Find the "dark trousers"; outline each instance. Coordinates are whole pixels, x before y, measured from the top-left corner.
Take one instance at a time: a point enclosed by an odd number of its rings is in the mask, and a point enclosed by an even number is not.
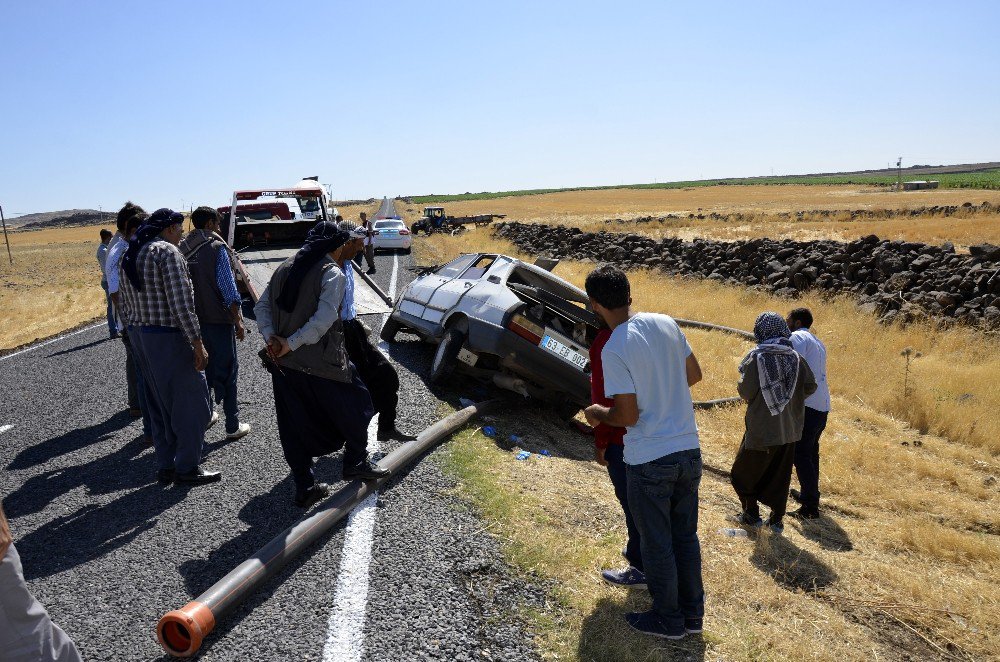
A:
[[[105,293],[107,308],[106,315],[109,331],[109,336],[112,338],[117,338],[119,334],[117,321],[115,315],[114,306],[108,290],[108,286],[107,281],[102,279],[101,285]]]
[[[343,467],[357,466],[367,459],[367,429],[374,412],[370,397],[356,370],[352,370],[352,383],[343,383],[287,368],[273,371],[272,378],[279,435],[284,455],[292,473],[297,492],[301,494],[314,485],[313,458],[329,454],[344,447]]]
[[[142,418],[143,436],[152,438],[152,426],[151,422],[149,398],[140,366],[134,355],[135,351],[132,346],[129,335],[128,329],[122,329],[120,336],[126,349],[126,375],[129,398],[129,408],[139,408]]]
[[[350,359],[357,369],[360,376],[368,390],[375,410],[379,415],[378,426],[380,430],[392,430],[395,426],[397,414],[399,382],[398,374],[393,366],[379,350],[371,344],[368,331],[357,318],[344,322],[345,345]]]
[[[682,627],[685,618],[701,618],[704,614],[704,595],[700,544],[697,534],[698,512],[698,489],[702,473],[701,450],[693,449],[673,453],[647,463],[626,466],[628,503],[641,537],[641,551],[648,588],[653,601],[653,608],[667,628]]]
[[[740,500],[744,513],[752,519],[760,516],[758,502],[767,505],[771,510],[770,519],[771,523],[779,524],[785,513],[795,449],[795,443],[748,450],[742,443],[736,456],[731,471],[731,482]]]
[[[210,357],[205,372],[206,380],[215,403],[222,403],[226,419],[226,433],[235,433],[239,426],[239,408],[237,396],[237,386],[239,365],[236,345],[235,326],[231,324],[212,324],[201,324],[202,339]]]
[[[623,459],[624,446],[616,444],[610,444],[605,451],[605,457],[608,473],[614,488],[615,494],[623,510],[628,534],[624,555],[629,564],[638,570],[643,571],[643,566],[641,548],[641,536],[636,525],[628,503],[627,476],[627,466]]]
[[[127,389],[127,399],[129,408],[134,409],[140,407],[138,395],[137,382],[136,365],[134,352],[128,330],[122,333],[121,338],[126,349],[126,367]]]
[[[194,357],[192,347],[179,330],[162,332],[162,327],[140,327],[131,329],[132,342],[143,374],[147,397],[151,400],[150,413],[158,469],[174,469],[179,473],[187,473],[196,469],[201,462],[205,431],[211,416],[211,406],[204,373],[194,369]]]
[[[818,508],[820,498],[819,485],[819,439],[826,426],[828,413],[806,407],[802,437],[795,445],[794,465],[801,489],[800,496],[801,504],[807,508],[812,509]]]

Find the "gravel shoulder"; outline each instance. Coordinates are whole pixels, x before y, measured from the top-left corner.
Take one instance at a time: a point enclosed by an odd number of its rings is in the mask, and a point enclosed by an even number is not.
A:
[[[86,660],[135,660],[164,658],[153,633],[158,617],[197,596],[301,515],[292,505],[293,489],[278,441],[270,382],[254,354],[261,341],[255,330],[241,346],[240,402],[244,420],[255,427],[250,437],[226,444],[221,426],[210,430],[207,467],[225,472],[222,483],[197,488],[161,487],[155,481],[152,449],[142,443],[141,426],[124,412],[124,348],[99,327],[0,362],[0,389],[8,395],[0,404],[0,426],[14,425],[0,434],[0,490],[30,587],[55,620],[74,638]],[[363,659],[538,659],[532,640],[514,614],[521,604],[537,604],[544,596],[515,578],[503,561],[496,541],[482,530],[482,524],[451,494],[454,486],[431,458],[426,458],[379,495],[364,634]],[[204,660],[321,660],[344,535],[343,522],[221,622],[199,655]],[[431,355],[430,347],[402,338],[389,349],[401,377],[400,424],[410,430],[421,430],[439,417],[442,396],[456,401],[460,393],[434,395],[421,379]],[[336,484],[341,467],[338,454],[318,461],[317,477]],[[393,256],[379,256],[377,280],[387,289]],[[399,256],[399,287],[409,279],[409,256]]]

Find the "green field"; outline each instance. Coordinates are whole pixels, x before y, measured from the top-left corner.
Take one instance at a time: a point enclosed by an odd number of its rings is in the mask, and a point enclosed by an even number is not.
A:
[[[723,185],[782,185],[786,184],[809,185],[858,185],[889,186],[895,184],[898,179],[893,175],[878,175],[847,174],[824,176],[788,176],[720,179],[669,182],[650,184],[640,184],[542,189],[454,194],[435,194],[409,197],[414,204],[440,203],[473,200],[482,200],[563,192],[592,190],[629,189],[671,189]],[[915,179],[930,179],[940,181],[940,188],[960,188],[1000,190],[1000,169],[964,173],[948,173],[921,175],[904,174],[903,181]]]

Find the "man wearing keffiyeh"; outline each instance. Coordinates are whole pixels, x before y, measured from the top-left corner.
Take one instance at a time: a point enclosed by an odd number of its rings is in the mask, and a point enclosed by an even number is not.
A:
[[[183,215],[163,207],[146,218],[130,241],[121,262],[120,281],[121,297],[129,327],[128,333],[142,374],[158,469],[157,479],[164,484],[172,483],[203,484],[220,480],[222,474],[203,470],[201,465],[205,431],[211,417],[211,408],[204,371],[208,358],[201,336],[188,264],[177,245],[183,234]]]
[[[816,381],[807,363],[794,350],[789,339],[791,332],[782,316],[772,311],[759,315],[754,326],[754,334],[758,344],[739,365],[740,379],[737,392],[748,403],[745,418],[746,430],[731,471],[731,482],[740,499],[743,511],[737,518],[741,524],[754,527],[764,525],[759,512],[759,502],[766,505],[772,510],[766,524],[775,533],[782,533],[794,455],[794,444],[801,436],[804,423],[805,398],[817,390]]]

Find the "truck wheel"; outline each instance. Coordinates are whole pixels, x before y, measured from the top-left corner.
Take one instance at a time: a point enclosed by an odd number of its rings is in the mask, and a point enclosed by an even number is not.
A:
[[[387,343],[391,343],[395,341],[396,336],[402,325],[390,316],[383,325],[380,334],[380,338]]]
[[[466,335],[458,329],[453,328],[446,331],[438,347],[432,362],[430,374],[430,380],[432,384],[440,385],[453,373],[458,359],[458,355],[465,341]]]
[[[418,235],[420,230],[422,229],[421,223],[417,222],[412,225],[411,226],[411,231],[413,235]]]

